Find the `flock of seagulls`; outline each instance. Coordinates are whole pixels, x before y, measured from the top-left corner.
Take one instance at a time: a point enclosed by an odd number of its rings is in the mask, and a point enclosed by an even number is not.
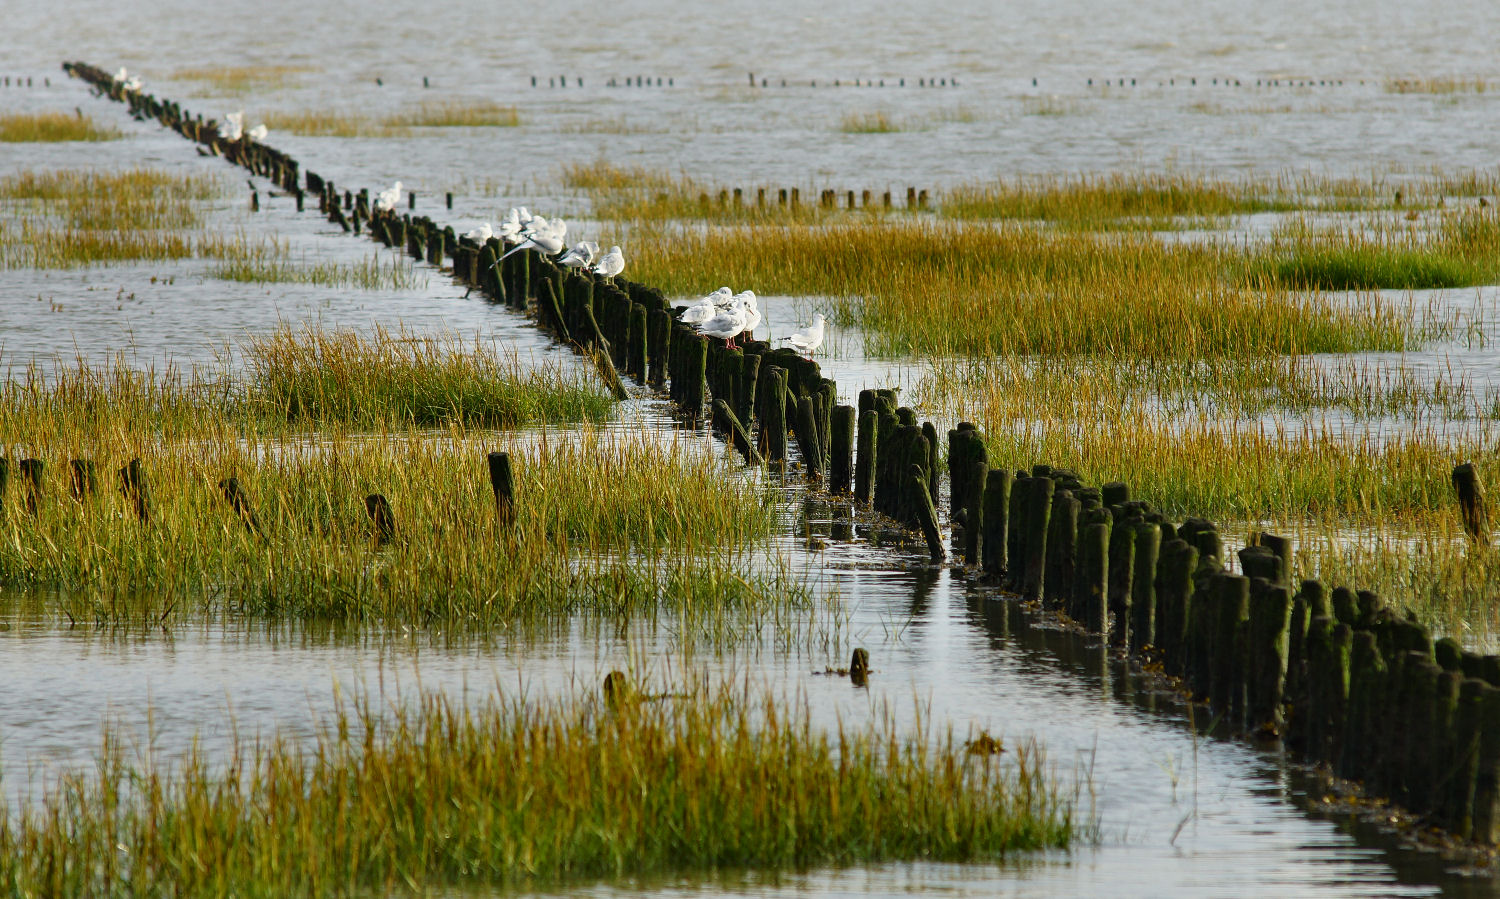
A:
[[[221,139],[232,141],[238,141],[244,138],[257,142],[263,141],[269,132],[265,124],[258,124],[247,131],[243,128],[244,112],[240,111],[226,114],[225,121],[219,126],[218,135]]]
[[[755,329],[760,325],[762,318],[755,293],[749,290],[737,293],[724,286],[683,308],[679,321],[696,326],[696,332],[704,336],[724,340],[726,347],[733,347],[740,336],[747,333],[753,341]],[[801,353],[809,356],[823,343],[825,318],[822,314],[815,314],[812,324],[781,339]]]
[[[124,92],[135,92],[140,91],[143,87],[143,83],[138,76],[129,75],[125,67],[121,67],[114,76],[114,82],[119,85]]]
[[[619,275],[625,268],[624,256],[619,246],[612,246],[608,252],[601,254],[599,245],[592,241],[580,241],[570,246],[566,245],[567,223],[562,219],[549,220],[542,216],[533,214],[525,207],[511,208],[496,230],[486,221],[463,236],[481,244],[495,237],[515,245],[499,258],[503,259],[521,250],[532,249],[546,256],[556,257],[556,262],[561,266],[585,270],[609,278]]]

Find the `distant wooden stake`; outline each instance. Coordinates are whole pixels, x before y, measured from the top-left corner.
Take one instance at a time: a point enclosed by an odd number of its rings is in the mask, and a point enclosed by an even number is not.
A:
[[[1482,489],[1476,467],[1471,463],[1466,462],[1455,467],[1452,473],[1452,480],[1459,502],[1465,529],[1476,544],[1488,545],[1488,517]]]
[[[377,547],[383,546],[393,540],[395,535],[395,525],[393,513],[387,500],[382,494],[372,494],[367,496],[365,501],[367,512],[375,528],[375,541]]]
[[[496,521],[503,530],[514,526],[516,516],[514,501],[514,479],[508,452],[490,452],[487,457],[490,480],[494,497]]]

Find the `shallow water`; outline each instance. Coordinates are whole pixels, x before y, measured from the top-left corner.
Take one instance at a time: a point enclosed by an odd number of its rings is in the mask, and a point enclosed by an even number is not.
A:
[[[665,13],[657,3],[556,4],[544,18],[464,0],[437,10],[415,4],[236,2],[207,13],[187,2],[68,0],[7,10],[0,61],[36,86],[0,88],[0,109],[79,109],[126,132],[125,140],[95,145],[4,145],[0,174],[30,168],[148,165],[223,173],[230,192],[211,216],[211,229],[283,236],[310,260],[364,261],[377,250],[262,189],[263,213],[250,215],[239,173],[152,124],[135,123],[58,70],[64,57],[142,71],[150,89],[215,117],[234,108],[392,111],[439,96],[492,97],[519,107],[520,128],[428,131],[397,139],[269,138],[339,185],[374,187],[398,179],[419,193],[418,211],[463,226],[521,202],[577,220],[587,207],[554,185],[561,163],[599,158],[733,184],[906,191],[1001,175],[1137,169],[1349,175],[1493,166],[1497,93],[1389,94],[1385,77],[1489,76],[1500,7],[1444,0],[1417,8],[1387,0],[1373,4],[1122,4],[1085,0],[1021,7],[954,0],[879,10],[844,1],[814,9],[780,0],[753,9],[706,2]],[[926,567],[921,550],[868,547],[824,503],[803,511],[794,490],[791,518],[826,544],[808,553],[803,538],[783,537],[777,547],[843,600],[843,615],[789,625],[723,654],[681,647],[669,621],[617,629],[575,620],[550,636],[470,639],[423,632],[338,634],[228,620],[142,633],[71,628],[12,600],[0,631],[0,767],[7,794],[35,788],[60,770],[89,766],[105,721],[134,733],[142,750],[170,760],[195,738],[221,757],[236,733],[310,738],[335,705],[337,689],[408,699],[417,687],[479,698],[493,691],[590,689],[604,670],[631,665],[665,681],[684,670],[765,683],[806,700],[818,721],[861,721],[882,706],[911,721],[916,702],[960,732],[984,727],[1010,741],[1038,738],[1061,775],[1091,784],[1104,835],[1100,846],[992,866],[888,865],[707,887],[727,893],[844,895],[930,891],[980,895],[1492,894],[1494,882],[1459,878],[1433,857],[1396,848],[1377,831],[1305,812],[1302,778],[1275,755],[1193,734],[1179,706],[1137,690],[1095,650],[1066,635],[1027,628],[997,600],[972,593],[957,572]],[[568,359],[527,322],[431,273],[422,290],[378,291],[222,283],[195,262],[0,274],[0,370],[59,356],[101,362],[124,350],[130,365],[210,363],[242,336],[287,321],[479,334],[529,356]],[[856,334],[833,331],[824,368],[850,400],[861,386],[913,385],[921,370],[863,357]],[[1399,356],[1361,357],[1434,376],[1456,365],[1480,391],[1500,385],[1500,363],[1482,343],[1461,341]],[[316,69],[268,90],[232,96],[168,77],[184,66],[295,64]],[[844,662],[854,644],[870,648],[878,672],[868,691],[808,672]],[[765,297],[771,334],[786,333],[815,299]],[[666,415],[653,400],[631,401],[616,428],[669,430]],[[844,134],[843,116],[880,111],[904,126],[891,134]],[[689,894],[705,884],[671,882],[581,892]],[[1495,308],[1490,288],[1441,293],[1439,303]],[[672,88],[607,88],[629,74],[673,79]],[[529,88],[530,76],[550,76],[584,77],[583,87]],[[1330,87],[1254,87],[1270,79],[1343,81]],[[829,87],[856,79],[885,79],[886,87]],[[928,77],[957,80],[957,86],[914,88]],[[436,201],[445,190],[456,194],[451,213]],[[770,86],[748,88],[751,70]]]

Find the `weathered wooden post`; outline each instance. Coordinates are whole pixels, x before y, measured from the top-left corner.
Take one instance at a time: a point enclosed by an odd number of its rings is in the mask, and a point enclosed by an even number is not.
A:
[[[1025,546],[1023,595],[1029,599],[1042,600],[1045,584],[1045,568],[1048,530],[1055,482],[1051,478],[1039,477],[1029,479],[1028,515],[1025,524]]]
[[[1102,635],[1108,635],[1108,592],[1109,547],[1112,525],[1106,510],[1091,510],[1079,520],[1078,568],[1075,583],[1076,594],[1081,598],[1082,623],[1088,631]]]
[[[1134,524],[1134,546],[1133,575],[1131,587],[1131,638],[1130,647],[1134,650],[1156,645],[1156,593],[1155,586],[1162,534],[1160,526],[1152,521],[1139,521]]]
[[[1292,608],[1291,593],[1284,585],[1275,585],[1252,597],[1248,626],[1248,726],[1263,733],[1280,735],[1284,723],[1282,707],[1288,652],[1288,631]]]
[[[134,458],[118,471],[121,493],[131,505],[139,521],[146,524],[150,518],[150,496],[145,473],[139,458]]]
[[[761,432],[765,447],[765,458],[774,466],[784,466],[787,454],[786,423],[786,406],[788,375],[786,370],[778,366],[771,366],[766,369],[766,376],[762,399]]]
[[[1457,494],[1465,530],[1474,542],[1481,544],[1488,544],[1488,516],[1481,483],[1474,463],[1466,462],[1455,467],[1452,472],[1452,482]]]
[[[252,536],[263,537],[263,533],[249,500],[242,489],[236,477],[232,476],[219,481],[218,486],[233,512],[242,522]]]
[[[97,493],[97,469],[94,460],[78,459],[71,459],[70,464],[70,493],[76,501],[83,502]]]
[[[754,444],[727,402],[721,399],[715,399],[712,404],[713,425],[728,435],[731,444],[742,456],[747,464],[757,466],[761,465],[763,461]]]
[[[932,561],[939,562],[945,558],[941,535],[937,525],[935,509],[931,498],[927,491],[927,478],[922,466],[914,463],[908,467],[908,489],[915,502],[915,512],[929,550]]]
[[[40,511],[43,494],[43,481],[44,461],[34,458],[29,458],[21,461],[18,465],[18,471],[25,488],[25,508],[29,514],[36,515]]]
[[[638,303],[631,303],[630,311],[628,357],[626,370],[633,375],[640,384],[647,383],[649,375],[647,327],[647,312],[645,307]]]
[[[983,459],[972,459],[967,477],[965,479],[965,490],[968,495],[964,502],[964,557],[967,564],[977,566],[981,564],[985,521],[985,505],[984,500],[989,470],[987,461]]]
[[[1110,642],[1114,646],[1128,647],[1130,643],[1130,628],[1132,621],[1132,588],[1134,583],[1136,522],[1123,518],[1112,525],[1108,550],[1108,604],[1112,619]]]
[[[823,478],[823,463],[813,399],[808,396],[802,396],[797,399],[795,434],[809,478],[815,482],[821,482]]]
[[[850,493],[853,481],[852,470],[853,447],[855,428],[855,407],[840,405],[832,408],[831,421],[831,441],[829,467],[829,492],[838,495]]]
[[[507,452],[493,451],[487,454],[488,472],[494,500],[496,522],[503,529],[508,529],[514,525],[516,518],[514,490],[514,478],[510,458]]]
[[[984,494],[983,539],[982,555],[984,570],[992,576],[1003,576],[1009,563],[1007,552],[1007,535],[1009,524],[1009,513],[1013,479],[1012,473],[1006,469],[990,469],[985,482]]]
[[[395,538],[395,521],[389,502],[382,494],[372,494],[367,496],[365,502],[367,513],[374,527],[373,537],[377,548],[385,545]]]
[[[855,499],[862,503],[870,503],[873,497],[873,477],[876,464],[876,457],[879,450],[877,440],[878,414],[873,407],[873,395],[872,408],[861,412],[858,422],[857,450],[855,469]]]
[[[1054,486],[1046,548],[1047,561],[1044,579],[1043,598],[1048,607],[1060,609],[1070,616],[1078,617],[1080,613],[1074,608],[1073,599],[1077,572],[1077,544],[1081,503],[1072,491]]]

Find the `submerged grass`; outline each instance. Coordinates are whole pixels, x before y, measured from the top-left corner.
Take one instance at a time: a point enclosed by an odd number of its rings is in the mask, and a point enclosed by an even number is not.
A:
[[[591,214],[594,218],[632,223],[693,222],[732,223],[816,223],[849,219],[863,220],[889,212],[877,203],[857,210],[823,208],[818,202],[818,190],[809,186],[799,194],[797,205],[792,205],[790,194],[784,202],[779,194],[787,185],[737,185],[742,194],[736,198],[732,188],[714,186],[686,177],[641,167],[620,167],[602,160],[589,163],[570,163],[563,167],[562,179],[564,186],[585,192],[591,203]]]
[[[240,235],[233,238],[210,239],[199,243],[199,253],[220,259],[208,270],[212,276],[225,280],[249,283],[300,283],[328,287],[352,287],[367,290],[404,290],[425,288],[427,281],[411,260],[398,255],[389,256],[389,264],[383,264],[378,253],[359,263],[317,262],[295,261],[286,242],[263,239],[255,242]]]
[[[653,875],[705,875],[738,869],[776,871],[894,860],[993,862],[1024,851],[1067,847],[1078,832],[1071,801],[1049,775],[1039,749],[1025,745],[999,762],[968,754],[951,735],[902,735],[889,712],[864,729],[827,735],[814,728],[808,708],[748,689],[700,688],[659,701],[493,699],[470,710],[429,694],[416,707],[381,715],[365,701],[328,724],[309,750],[278,742],[242,749],[224,771],[193,755],[174,770],[128,765],[119,742],[107,740],[96,774],[66,776],[37,803],[9,811],[0,822],[0,876],[19,893],[61,895],[168,892],[175,896],[292,895],[402,891],[524,889]]]
[[[285,325],[268,334],[250,337],[245,350],[250,371],[249,403],[292,421],[333,422],[365,426],[404,421],[419,427],[455,423],[485,427],[507,427],[548,422],[603,421],[609,417],[614,401],[596,382],[587,382],[579,375],[567,376],[555,367],[523,367],[518,358],[475,340],[467,345],[454,336],[418,336],[403,330],[394,335],[380,327],[371,336],[352,331],[293,330]]]
[[[1491,207],[1472,207],[1451,211],[1433,211],[1426,214],[1437,222],[1398,223],[1379,221],[1356,226],[1315,227],[1300,219],[1281,229],[1271,244],[1251,256],[1246,265],[1255,276],[1272,277],[1289,286],[1328,290],[1387,289],[1436,289],[1491,284],[1500,279],[1500,215]]]
[[[407,135],[420,128],[473,127],[516,127],[521,123],[517,107],[498,104],[489,100],[468,101],[432,101],[384,115],[331,111],[268,112],[262,117],[270,130],[306,136],[347,137],[394,137]]]
[[[825,297],[839,319],[867,329],[867,350],[880,355],[1088,354],[1115,357],[1179,358],[1400,349],[1453,326],[1432,318],[1419,325],[1413,310],[1379,297],[1357,305],[1338,305],[1266,284],[1249,285],[1225,275],[1227,251],[1207,246],[1169,245],[1147,236],[1043,232],[1017,225],[979,228],[955,224],[904,222],[832,225],[815,229],[768,226],[709,230],[635,230],[632,239],[632,265],[637,277],[676,293],[705,293],[723,283],[752,285],[761,293]]]
[[[1156,227],[1173,218],[1202,218],[1289,210],[1296,205],[1272,184],[1222,179],[1201,175],[1118,173],[1070,178],[1048,177],[973,183],[945,191],[939,208],[944,216],[957,219],[1019,219],[1093,228],[1134,222],[1146,227]]]
[[[207,66],[176,69],[170,76],[175,80],[204,82],[221,93],[237,94],[281,88],[299,79],[303,75],[318,71],[315,67],[292,65],[255,65],[251,66]]]
[[[58,112],[25,113],[13,112],[0,114],[0,143],[35,142],[105,141],[119,139],[122,135],[116,128],[98,125],[91,117]]]

